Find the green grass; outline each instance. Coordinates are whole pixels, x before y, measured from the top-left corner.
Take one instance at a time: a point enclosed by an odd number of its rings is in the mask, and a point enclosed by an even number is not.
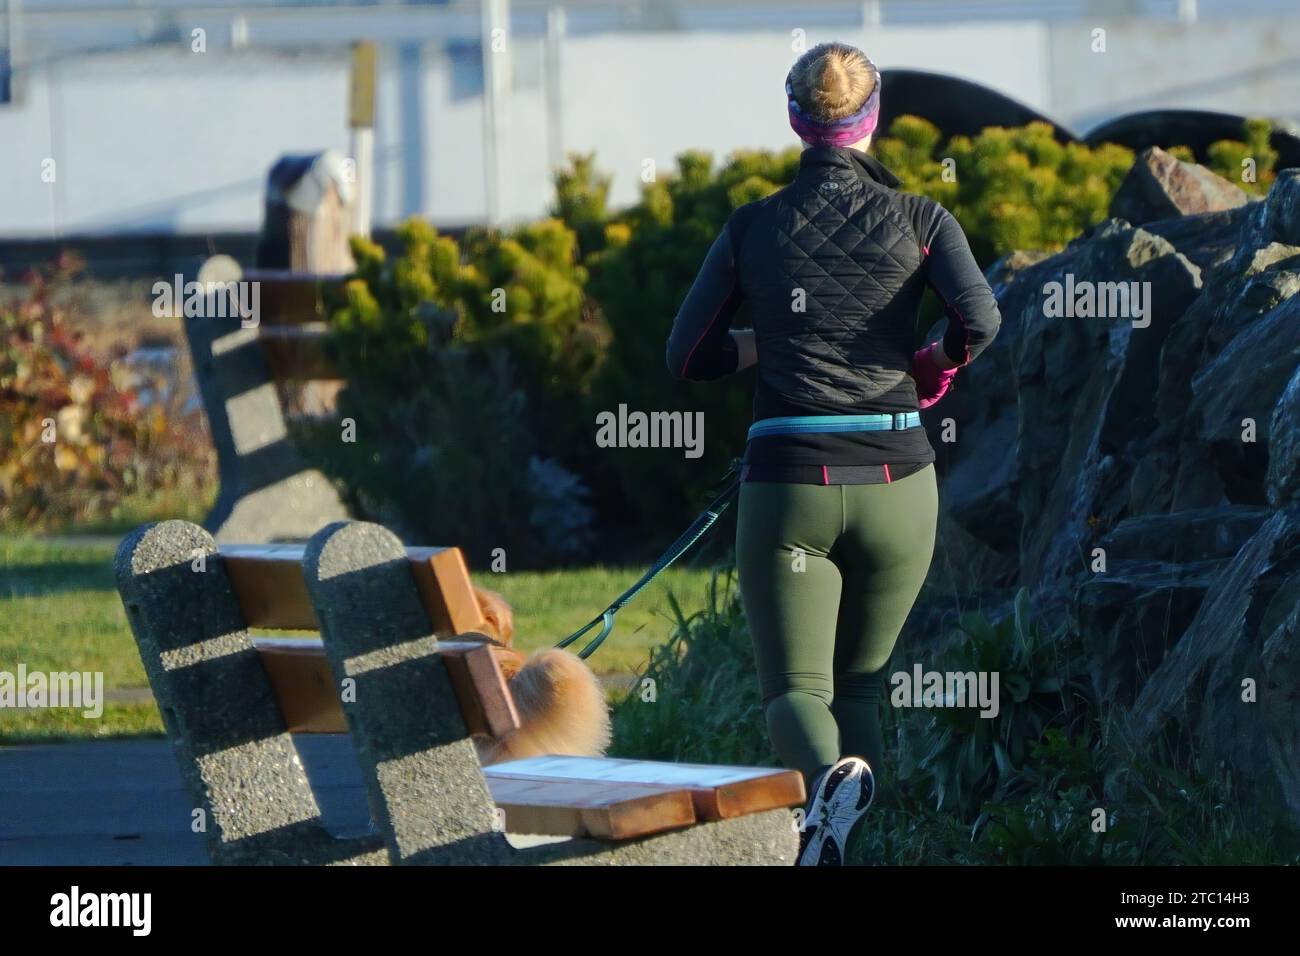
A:
[[[67,544],[6,535],[0,537],[0,670],[14,671],[20,662],[30,671],[103,671],[105,690],[147,687],[147,681],[113,583],[111,545]],[[0,742],[161,733],[161,721],[153,704],[107,702],[100,719],[85,719],[79,711],[59,709],[0,710]]]
[[[19,535],[0,535],[0,671],[15,671],[21,661],[29,671],[102,671],[107,692],[147,688],[147,681],[114,586],[111,563],[115,548],[106,543],[81,543]],[[475,575],[478,583],[501,592],[514,607],[517,646],[528,651],[551,645],[588,621],[642,573],[642,568],[591,568],[551,572],[517,572]],[[614,633],[590,661],[599,673],[628,673],[645,664],[652,646],[665,642],[672,631],[668,598],[670,589],[687,608],[704,603],[709,574],[707,569],[673,568],[666,572],[619,615]],[[0,743],[162,733],[161,721],[152,703],[139,701],[128,693],[118,700],[108,700],[101,719],[84,719],[78,711],[52,709],[0,710]]]
[[[163,735],[163,730],[160,716],[153,702],[120,702],[108,701],[98,719],[84,718],[80,711],[61,709],[29,710],[17,712],[0,710],[0,745],[60,742],[72,740],[99,739]]]
[[[174,518],[200,523],[210,511],[216,494],[216,484],[202,484],[196,488],[176,488],[129,494],[114,503],[106,510],[97,505],[94,494],[80,493],[68,495],[64,504],[57,509],[57,516],[45,519],[36,525],[29,525],[24,519],[9,516],[0,521],[0,536],[24,537],[34,534],[123,534],[143,523]]]

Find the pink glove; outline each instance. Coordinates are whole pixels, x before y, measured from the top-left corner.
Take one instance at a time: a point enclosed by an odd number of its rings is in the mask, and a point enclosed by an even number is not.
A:
[[[934,360],[933,353],[940,346],[940,342],[933,342],[914,353],[911,372],[916,382],[920,409],[925,409],[938,402],[948,390],[953,381],[960,366],[941,371]]]

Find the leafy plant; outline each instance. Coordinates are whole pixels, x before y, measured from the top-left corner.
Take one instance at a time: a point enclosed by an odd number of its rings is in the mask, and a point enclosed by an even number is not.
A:
[[[585,270],[575,262],[575,235],[557,220],[545,220],[508,233],[473,231],[462,244],[439,234],[427,223],[412,218],[399,231],[401,254],[390,258],[378,245],[356,239],[352,246],[359,267],[331,312],[332,345],[349,386],[339,410],[368,438],[351,446],[326,433],[311,443],[318,462],[340,480],[360,509],[421,537],[482,549],[481,541],[510,549],[514,561],[525,563],[576,555],[590,540],[591,515],[579,509],[556,509],[557,482],[535,487],[529,465],[535,455],[553,460],[582,448],[584,418],[577,410],[600,360],[604,340],[601,321],[584,300]],[[585,495],[586,484],[574,474],[564,487]],[[558,459],[542,474],[558,479]],[[553,524],[557,516],[564,519],[559,534]]]
[[[996,716],[987,717],[974,707],[943,707],[926,710],[927,722],[920,734],[930,744],[916,762],[916,771],[930,777],[938,809],[950,809],[966,817],[985,800],[1003,796],[1027,762],[1031,750],[1049,728],[1074,724],[1086,684],[1072,675],[1072,663],[1067,656],[1063,629],[1049,633],[1030,619],[1028,590],[1022,588],[1015,597],[1014,613],[993,624],[978,615],[964,615],[943,657],[945,671],[998,675],[999,702]]]
[[[578,476],[553,459],[540,459],[533,457],[528,462],[528,486],[534,503],[529,517],[530,525],[538,534],[546,551],[551,554],[569,557],[580,557],[587,553],[593,542],[595,512],[590,506],[590,492]]]
[[[549,557],[543,537],[529,519],[536,504],[529,481],[528,463],[537,447],[524,419],[525,397],[516,386],[508,353],[500,349],[482,353],[459,345],[431,351],[420,364],[428,382],[405,395],[372,392],[353,383],[339,396],[339,416],[355,422],[357,441],[340,441],[338,425],[332,422],[301,422],[296,426],[311,458],[345,487],[355,508],[396,529],[409,540],[461,546],[476,562],[487,563],[494,548],[505,548],[514,566],[525,566]]]
[[[80,307],[73,282],[82,265],[65,255],[49,267],[30,273],[21,298],[0,303],[0,523],[39,527],[109,521],[124,507],[137,505],[145,498],[171,497],[206,499],[215,469],[212,450],[196,411],[184,408],[182,396],[145,380],[126,366],[89,350],[71,327],[72,311]],[[136,386],[149,387],[148,400],[142,400]]]
[[[612,177],[597,171],[594,153],[570,155],[568,165],[558,171],[554,178],[556,197],[551,214],[571,229],[577,237],[583,254],[588,255],[598,252],[604,246],[605,226],[609,216],[608,198]]]
[[[771,766],[775,761],[765,736],[760,692],[752,664],[752,654],[733,570],[718,569],[711,578],[706,607],[688,616],[670,595],[676,625],[667,641],[655,649],[643,670],[637,674],[628,691],[613,708],[614,755],[653,759]]]
[[[1229,140],[1221,140],[1214,143],[1208,148],[1208,165],[1214,172],[1245,190],[1258,195],[1265,195],[1276,177],[1275,165],[1279,155],[1271,146],[1270,139],[1274,124],[1266,118],[1248,119],[1244,125],[1244,142]],[[1252,179],[1242,179],[1248,165],[1253,167],[1254,175]]]
[[[1110,200],[1134,160],[1131,150],[1108,143],[1095,147],[1057,143],[1049,124],[1035,122],[1019,128],[988,127],[975,137],[955,136],[941,146],[937,129],[915,116],[898,118],[873,150],[903,181],[903,189],[932,197],[949,209],[962,225],[977,259],[984,265],[1013,250],[1059,249],[1088,227],[1106,218]]]

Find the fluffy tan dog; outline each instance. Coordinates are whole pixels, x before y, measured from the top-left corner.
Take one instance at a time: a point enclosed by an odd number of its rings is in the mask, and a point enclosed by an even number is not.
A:
[[[528,656],[512,648],[514,631],[512,609],[500,594],[475,587],[478,602],[487,623],[486,633],[497,644],[496,656],[519,713],[521,728],[500,739],[474,738],[482,765],[548,754],[603,756],[612,738],[609,709],[604,690],[590,666],[568,650],[545,649]]]

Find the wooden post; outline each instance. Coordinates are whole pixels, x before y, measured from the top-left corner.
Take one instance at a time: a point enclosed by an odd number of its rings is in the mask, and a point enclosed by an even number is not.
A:
[[[481,46],[484,80],[484,144],[486,219],[489,225],[495,227],[501,223],[503,204],[502,194],[505,184],[502,166],[505,117],[505,97],[509,75],[509,29],[510,13],[509,0],[484,0],[482,7]]]
[[[547,143],[549,163],[552,170],[560,168],[564,162],[563,123],[562,59],[566,22],[564,7],[553,6],[548,8],[546,22],[545,69],[545,92],[547,131]]]
[[[376,62],[376,48],[374,42],[355,43],[352,53],[349,117],[355,186],[352,227],[353,234],[367,238],[371,235],[373,190],[373,168]]]
[[[347,162],[340,152],[332,149],[316,154],[282,156],[268,174],[264,224],[256,259],[257,268],[310,273],[318,275],[338,275],[352,272],[356,268],[347,242],[352,227],[356,188],[352,182]]]
[[[22,0],[7,0],[5,7],[5,44],[0,50],[0,105],[17,101],[16,78],[21,59]]]

